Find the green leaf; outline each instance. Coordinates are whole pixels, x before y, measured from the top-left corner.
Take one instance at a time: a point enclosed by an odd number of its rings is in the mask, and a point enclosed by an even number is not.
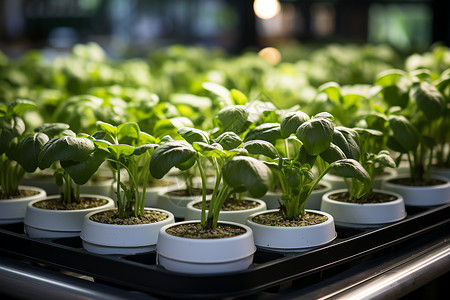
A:
[[[335,82],[329,82],[320,86],[317,91],[320,93],[325,93],[330,100],[334,102],[339,103],[342,97],[339,84]]]
[[[270,142],[262,140],[252,140],[245,143],[244,142],[243,148],[247,150],[249,154],[258,155],[263,155],[272,159],[275,159],[279,157],[278,151],[276,149]]]
[[[407,77],[407,73],[405,71],[397,69],[390,69],[382,72],[377,75],[375,80],[375,84],[378,85],[385,86],[389,86],[396,85],[399,80]]]
[[[374,161],[375,162],[382,166],[387,167],[395,168],[396,166],[396,164],[393,158],[392,158],[387,150],[382,150],[375,156]]]
[[[143,154],[149,150],[159,147],[158,146],[157,144],[145,144],[143,145],[137,146],[134,151],[133,155],[139,155]]]
[[[334,130],[334,125],[329,119],[325,118],[314,118],[302,124],[297,130],[296,135],[303,144],[303,146],[309,155],[318,155],[327,149],[330,145],[332,141]]]
[[[435,87],[431,85],[427,82],[420,82],[413,85],[410,92],[410,96],[416,103],[418,107],[431,122],[438,118],[442,116],[445,108],[445,102],[441,94]]]
[[[223,171],[224,181],[230,186],[235,189],[240,189],[245,188],[253,196],[258,198],[263,196],[266,193],[270,186],[272,181],[272,173],[268,166],[267,166],[262,162],[254,158],[245,156],[236,156],[224,164]]]
[[[22,116],[26,111],[31,110],[37,109],[37,105],[33,102],[28,100],[17,100],[11,104],[12,110],[14,115],[18,116]]]
[[[135,148],[129,145],[125,144],[112,144],[108,145],[108,151],[113,154],[113,155],[116,160],[120,159],[120,157],[124,157],[133,155],[135,151]]]
[[[230,150],[238,147],[242,143],[242,139],[235,133],[233,132],[224,132],[215,139],[214,138],[214,142],[218,143],[226,150]]]
[[[419,144],[420,136],[417,130],[404,116],[396,115],[389,115],[389,125],[393,133],[395,139],[401,147],[407,151],[415,151]]]
[[[111,124],[100,121],[97,121],[96,124],[99,128],[109,134],[112,138],[116,138],[118,133],[117,131],[117,127],[112,125]]]
[[[56,137],[63,133],[64,131],[69,129],[70,125],[63,123],[45,123],[35,128],[34,132],[43,133],[47,135],[47,136],[51,138]]]
[[[203,88],[218,96],[224,100],[227,106],[228,105],[233,105],[233,102],[230,95],[230,91],[224,87],[216,83],[212,82],[205,82],[201,84]]]
[[[14,155],[16,161],[28,172],[33,172],[37,169],[38,165],[38,160],[39,154],[44,145],[49,141],[48,135],[39,132],[32,135],[26,136],[20,140],[17,146],[16,151]]]
[[[297,112],[292,112],[288,113],[282,117],[280,125],[280,133],[282,138],[286,138],[290,136],[291,134],[296,133],[297,130],[299,126],[310,119],[308,115],[306,113],[299,111],[295,111]]]
[[[343,159],[332,163],[329,167],[329,171],[330,171],[339,176],[346,178],[353,178],[361,182],[364,186],[364,188],[360,190],[357,196],[359,197],[368,193],[370,189],[371,184],[371,180],[370,176],[367,172],[356,160],[350,159]]]
[[[244,105],[246,104],[248,100],[245,94],[244,94],[240,91],[236,89],[232,89],[230,92],[230,95],[229,95],[234,105]]]
[[[194,149],[196,150],[203,155],[207,157],[213,157],[222,158],[226,156],[226,151],[225,153],[221,145],[217,143],[215,143],[211,145],[201,142],[195,142],[193,145]]]
[[[38,165],[40,169],[45,169],[51,166],[52,163],[56,161],[68,161],[70,160],[79,162],[84,160],[95,150],[95,146],[94,142],[86,138],[81,138],[64,136],[52,139],[46,143],[39,154],[38,161]]]
[[[350,158],[359,161],[360,153],[360,138],[358,132],[355,130],[350,128],[339,126],[340,127],[335,127],[333,135],[333,143],[339,147],[345,154],[346,158]]]
[[[276,123],[264,123],[260,125],[251,130],[246,136],[244,140],[246,142],[252,140],[264,140],[269,142],[273,144],[276,144],[277,139],[281,138],[280,128],[280,124]]]
[[[194,125],[191,120],[185,117],[174,117],[176,118],[164,119],[157,121],[154,127],[153,132],[154,136],[159,137],[161,137],[165,135],[172,135],[176,133],[178,129],[185,127],[193,127]]]
[[[168,173],[171,168],[182,164],[191,159],[197,153],[193,147],[188,143],[184,141],[179,140],[177,141],[169,142],[162,145],[157,148],[153,154],[151,158],[150,165],[150,171],[153,177],[157,179],[161,179],[164,175]]]
[[[136,145],[139,139],[140,134],[140,130],[139,125],[135,122],[129,122],[121,124],[117,127],[117,136],[119,143],[123,144]]]
[[[76,184],[81,185],[85,184],[95,173],[103,162],[104,162],[109,153],[102,149],[98,149],[93,152],[84,160],[80,162],[76,161],[61,161],[61,165],[73,180]]]
[[[248,121],[249,112],[245,108],[245,106],[237,105],[229,106],[222,109],[218,112],[217,118],[220,122],[222,126],[223,132],[230,131],[234,132],[238,134],[246,130],[250,124]]]
[[[202,130],[194,128],[188,127],[183,127],[179,129],[178,130],[178,134],[180,134],[188,143],[193,144],[194,142],[198,142],[209,143],[209,137],[208,133]]]
[[[338,160],[344,159],[347,158],[345,153],[341,150],[341,148],[336,145],[332,143],[331,142],[330,147],[320,154],[320,157],[328,163],[330,164]]]

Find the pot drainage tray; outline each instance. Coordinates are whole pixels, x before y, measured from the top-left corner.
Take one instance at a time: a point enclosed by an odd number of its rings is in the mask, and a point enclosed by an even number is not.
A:
[[[373,229],[350,229],[337,227],[337,237],[331,244],[302,253],[276,252],[258,249],[255,254],[253,262],[248,270],[216,275],[188,275],[167,271],[155,264],[156,252],[125,256],[92,254],[82,250],[81,238],[41,239],[34,239],[23,234],[23,223],[0,226],[0,252],[15,258],[50,267],[91,277],[98,282],[145,293],[155,296],[182,298],[194,297],[205,298],[241,296],[273,289],[278,289],[296,279],[313,277],[319,280],[325,271],[337,269],[356,264],[360,261],[397,245],[407,243],[424,234],[441,229],[450,224],[450,204],[432,208],[419,208],[407,207],[408,215],[405,219],[384,227]]]

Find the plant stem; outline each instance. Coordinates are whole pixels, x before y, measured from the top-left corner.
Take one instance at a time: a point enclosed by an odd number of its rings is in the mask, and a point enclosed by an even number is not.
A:
[[[207,180],[205,172],[203,168],[199,157],[197,155],[196,157],[197,165],[200,173],[202,184],[202,201],[201,220],[201,226],[204,227],[206,226],[206,217],[205,213],[206,207],[206,180]]]

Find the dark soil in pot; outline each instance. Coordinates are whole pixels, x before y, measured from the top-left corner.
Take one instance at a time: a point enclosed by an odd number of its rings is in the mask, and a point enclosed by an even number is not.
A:
[[[182,196],[180,197],[187,196],[202,196],[202,189],[200,188],[194,188],[190,189],[183,189],[175,190],[167,192],[168,195],[171,196]],[[206,194],[212,194],[213,190],[211,189],[206,189]]]
[[[4,195],[0,190],[0,201],[8,199],[9,200],[14,199],[18,199],[32,196],[38,194],[39,192],[35,190],[19,189],[18,194],[16,195]]]
[[[358,204],[369,204],[384,203],[394,201],[398,199],[396,196],[385,193],[382,193],[374,192],[366,198],[364,199],[358,198],[360,199],[351,199],[349,193],[347,192],[343,192],[341,193],[337,193],[329,195],[330,199],[342,202]]]
[[[434,178],[430,178],[430,180],[428,181],[420,181],[414,180],[411,178],[407,177],[405,178],[398,178],[390,180],[388,181],[391,183],[400,185],[411,186],[419,186],[417,187],[424,186],[429,186],[442,185],[446,183],[446,181]]]
[[[199,223],[189,223],[185,224],[182,224],[170,227],[165,231],[169,234],[180,237],[202,239],[207,239],[224,238],[237,236],[245,233],[246,231],[244,228],[237,226],[229,224],[221,224],[219,223],[215,229],[203,229]]]
[[[227,199],[222,206],[221,211],[235,211],[251,209],[259,206],[260,205],[257,201],[248,200],[242,199],[244,200]],[[192,206],[198,209],[201,209],[202,202],[197,202]],[[209,209],[209,201],[207,201],[206,204],[206,209]]]
[[[90,220],[97,222],[106,224],[121,225],[135,225],[155,223],[164,220],[168,218],[168,214],[159,211],[149,210],[145,210],[144,215],[136,217],[120,218],[117,210],[107,210],[94,214],[90,216]]]
[[[38,208],[52,210],[76,210],[92,208],[98,207],[107,204],[108,202],[107,200],[99,198],[80,197],[81,201],[77,202],[73,201],[73,202],[69,204],[65,204],[61,203],[60,198],[55,198],[43,200],[35,203],[32,205]]]
[[[270,226],[287,227],[291,227],[308,226],[322,223],[328,220],[328,217],[319,214],[306,212],[304,216],[300,218],[290,220],[284,218],[282,212],[270,212],[266,213],[260,214],[252,218],[252,221],[259,224]]]

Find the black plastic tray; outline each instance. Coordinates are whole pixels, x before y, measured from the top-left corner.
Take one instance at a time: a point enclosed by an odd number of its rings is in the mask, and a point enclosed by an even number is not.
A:
[[[295,280],[347,263],[356,263],[362,257],[371,255],[386,248],[415,238],[433,230],[439,230],[450,225],[450,204],[432,208],[419,208],[407,207],[408,216],[403,220],[381,228],[373,229],[347,229],[337,227],[337,239],[329,245],[303,253],[282,253],[260,250],[256,251],[253,263],[248,270],[238,272],[215,275],[188,275],[167,271],[155,265],[156,254],[152,252],[129,256],[99,255],[83,251],[80,238],[43,239],[33,239],[23,234],[23,224],[4,225],[0,227],[0,253],[42,264],[61,270],[70,271],[92,277],[97,281],[108,284],[117,285],[123,288],[143,292],[155,296],[181,298],[217,298],[247,295],[283,285]]]

